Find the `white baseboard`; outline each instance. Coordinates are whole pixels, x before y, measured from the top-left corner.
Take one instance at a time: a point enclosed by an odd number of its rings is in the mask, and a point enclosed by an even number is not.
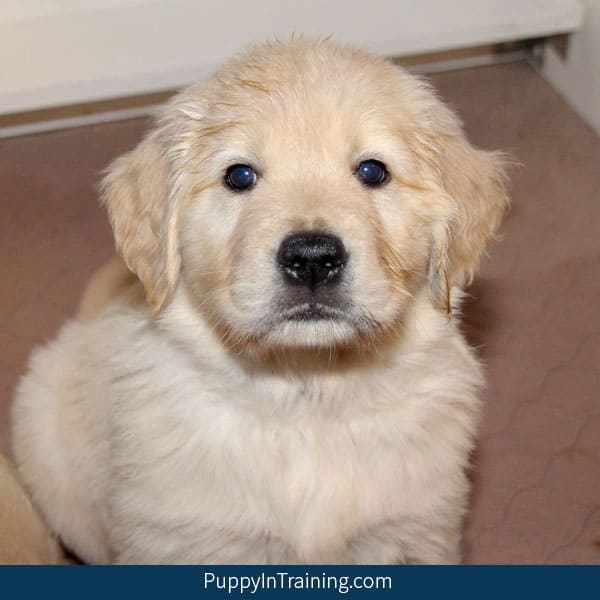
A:
[[[160,105],[166,101],[171,92],[132,98],[116,99],[106,102],[69,106],[53,109],[29,112],[23,114],[0,116],[0,139],[115,121],[141,117],[150,117],[156,114]],[[501,63],[530,61],[532,57],[532,46],[520,44],[512,44],[507,48],[499,48],[487,45],[463,50],[413,56],[394,60],[412,73],[425,75],[445,71],[491,65]]]

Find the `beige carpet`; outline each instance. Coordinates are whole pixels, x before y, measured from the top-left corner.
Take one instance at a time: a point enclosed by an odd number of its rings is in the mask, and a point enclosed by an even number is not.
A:
[[[509,149],[525,166],[513,172],[514,208],[503,229],[503,240],[492,248],[466,308],[466,331],[487,365],[489,384],[485,397],[485,415],[473,471],[474,489],[471,515],[467,525],[468,563],[600,563],[600,252],[600,140],[532,69],[524,65],[504,65],[441,74],[432,77],[442,96],[460,112],[472,141],[484,147]],[[100,170],[115,156],[134,145],[147,125],[142,119],[2,141],[0,145],[0,329],[0,450],[8,450],[7,416],[12,390],[33,346],[52,337],[65,317],[71,313],[88,274],[111,253],[111,240],[105,217],[96,204],[95,185]]]

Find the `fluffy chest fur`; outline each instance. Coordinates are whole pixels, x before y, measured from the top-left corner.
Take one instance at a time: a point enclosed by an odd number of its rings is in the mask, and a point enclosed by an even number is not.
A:
[[[34,355],[29,376],[22,383],[17,397],[15,451],[21,457],[23,475],[40,502],[50,523],[82,558],[92,561],[149,562],[447,562],[459,560],[460,530],[468,488],[464,472],[472,446],[479,406],[475,393],[481,378],[480,369],[457,329],[426,302],[417,302],[404,343],[373,365],[308,374],[248,371],[224,353],[207,353],[209,331],[190,323],[183,299],[177,297],[159,324],[142,312],[116,304],[93,322],[68,324],[57,340]],[[37,419],[18,418],[35,410]]]
[[[480,371],[453,325],[439,319],[439,333],[426,340],[415,330],[412,343],[374,368],[357,367],[351,371],[300,375],[247,372],[227,358],[188,353],[190,339],[182,339],[177,332],[194,330],[195,348],[205,348],[197,329],[180,327],[176,315],[158,328],[116,314],[98,327],[104,341],[107,326],[121,332],[112,338],[111,361],[94,365],[99,389],[113,400],[106,416],[112,442],[107,464],[110,489],[107,530],[111,531],[113,550],[125,560],[225,561],[242,562],[258,555],[262,560],[346,561],[351,544],[385,523],[428,518],[442,512],[463,493],[463,470],[472,441],[478,406],[474,393]],[[420,317],[429,330],[431,325],[432,313]],[[130,340],[136,336],[134,356],[130,352]],[[128,361],[121,360],[120,351],[129,353]],[[173,548],[164,541],[173,536]]]

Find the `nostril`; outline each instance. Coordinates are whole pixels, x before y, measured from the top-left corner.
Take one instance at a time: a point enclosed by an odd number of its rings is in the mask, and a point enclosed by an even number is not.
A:
[[[277,256],[278,264],[282,271],[285,279],[290,283],[307,286],[312,289],[321,285],[329,285],[339,281],[343,269],[347,261],[348,257],[345,247],[340,238],[332,234],[321,232],[298,232],[287,236],[281,243]]]

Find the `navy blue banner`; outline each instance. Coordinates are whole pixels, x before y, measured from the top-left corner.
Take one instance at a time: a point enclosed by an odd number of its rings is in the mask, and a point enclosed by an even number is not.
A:
[[[3,597],[35,598],[50,597],[112,600],[116,598],[142,597],[146,599],[179,597],[232,599],[237,598],[300,598],[306,595],[328,598],[443,598],[512,600],[516,598],[583,598],[594,597],[600,588],[600,567],[593,566],[557,567],[530,567],[520,566],[502,567],[480,566],[445,567],[311,566],[240,566],[198,567],[92,566],[0,567],[0,587]]]

